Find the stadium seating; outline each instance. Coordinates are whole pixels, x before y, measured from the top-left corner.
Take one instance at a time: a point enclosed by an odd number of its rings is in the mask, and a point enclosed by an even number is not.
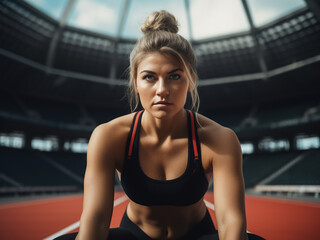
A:
[[[206,110],[211,113],[207,116],[209,117],[218,123],[224,126],[229,127],[233,129],[236,127],[239,127],[246,117],[248,117],[250,112],[251,107],[241,107],[225,108],[221,108],[211,109],[210,111]]]
[[[0,174],[0,188],[6,187],[10,187],[14,185],[4,179],[7,177],[3,174]]]
[[[51,164],[47,161],[36,151],[20,150],[1,148],[0,154],[0,158],[1,172],[18,183],[23,186],[76,186],[81,187],[81,183],[80,183]],[[79,160],[80,165],[82,160]]]
[[[269,124],[275,122],[291,119],[297,119],[302,118],[304,117],[304,113],[309,109],[318,105],[319,104],[319,100],[303,100],[305,101],[293,102],[284,102],[264,104],[260,106],[258,111],[257,113],[258,123],[261,124]]]
[[[266,153],[250,155],[245,155],[243,159],[243,172],[246,185],[246,188],[250,188],[252,187],[270,175],[281,167],[295,158],[299,153],[289,153],[283,152],[285,153]]]
[[[269,183],[271,185],[320,185],[320,150],[313,150],[308,153],[302,160]]]
[[[101,106],[96,106],[92,105],[90,106],[86,106],[86,109],[90,117],[91,117],[96,121],[96,125],[97,124],[105,123],[117,117],[118,116],[117,111],[115,108],[113,111],[109,108]]]
[[[86,154],[78,154],[70,152],[44,152],[28,150],[21,150],[6,148],[0,148],[0,195],[7,195],[14,193],[32,194],[38,192],[59,192],[72,191],[81,192],[83,189],[83,182],[86,165]],[[119,180],[117,174],[115,177],[115,187],[119,189]]]
[[[77,108],[76,104],[74,104],[63,102],[56,101],[48,99],[41,99],[33,97],[23,96],[23,100],[27,108],[31,110],[36,111],[40,115],[42,119],[57,122],[61,122],[77,124],[79,123],[79,119],[81,118],[81,114],[79,109]]]
[[[22,109],[17,102],[12,94],[8,92],[2,91],[0,93],[0,113],[4,113],[6,114],[26,117],[26,116]]]
[[[52,152],[48,153],[45,153],[45,155],[57,163],[60,164],[69,170],[73,172],[79,176],[79,177],[83,178],[86,166],[86,154],[77,154],[69,152]]]

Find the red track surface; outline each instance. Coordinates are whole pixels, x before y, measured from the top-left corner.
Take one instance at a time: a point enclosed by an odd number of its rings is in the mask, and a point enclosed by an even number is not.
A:
[[[83,199],[81,195],[76,196],[52,198],[44,200],[38,200],[16,203],[4,204],[0,205],[0,239],[7,240],[19,240],[17,239],[32,240],[43,239],[52,235],[79,221],[81,213]],[[248,196],[246,198],[246,206],[248,231],[262,236],[268,240],[316,240],[320,239],[320,204],[316,203],[294,201]],[[111,224],[111,228],[119,226],[122,215],[127,205],[128,200],[125,201],[115,206]],[[213,199],[212,194],[207,193],[205,200],[213,204]],[[210,213],[216,226],[215,215],[213,210],[209,208]],[[124,195],[123,193],[115,193],[115,199],[118,199]],[[72,231],[78,231],[77,227]]]

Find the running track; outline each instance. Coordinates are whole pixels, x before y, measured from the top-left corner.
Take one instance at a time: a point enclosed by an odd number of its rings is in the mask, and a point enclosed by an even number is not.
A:
[[[0,240],[14,240],[25,239],[23,240],[51,239],[57,234],[59,235],[66,232],[78,231],[79,222],[82,208],[82,195],[75,195],[75,196],[51,198],[43,200],[36,200],[24,202],[4,204],[0,205]],[[303,202],[260,197],[246,196],[246,207],[248,231],[255,233],[264,237],[268,240],[320,240],[320,203]],[[124,193],[116,191],[115,196],[114,210],[111,225],[111,227],[117,227],[128,203],[128,199]],[[206,193],[205,200],[215,225],[216,225],[212,194]]]

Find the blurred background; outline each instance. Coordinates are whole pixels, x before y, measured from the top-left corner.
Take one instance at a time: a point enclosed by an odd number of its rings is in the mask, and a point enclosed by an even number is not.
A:
[[[83,192],[83,179],[86,163],[87,144],[92,131],[98,125],[130,111],[125,94],[128,78],[126,71],[129,65],[129,55],[136,41],[141,35],[140,26],[152,11],[164,9],[174,14],[180,23],[180,34],[190,41],[198,58],[199,90],[201,102],[199,112],[236,132],[240,140],[243,153],[243,169],[247,193],[305,200],[319,202],[320,179],[320,3],[316,0],[146,0],[16,0],[0,0],[0,74],[1,78],[0,93],[0,199],[2,203],[32,197],[78,193]],[[115,187],[120,188],[118,180]]]

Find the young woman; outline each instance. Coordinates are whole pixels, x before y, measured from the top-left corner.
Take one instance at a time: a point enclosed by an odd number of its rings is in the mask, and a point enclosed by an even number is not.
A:
[[[255,235],[246,233],[246,223],[244,194],[244,184],[242,172],[242,155],[238,138],[234,132],[203,116],[184,109],[188,92],[191,96],[194,110],[198,108],[198,96],[196,86],[196,58],[190,44],[181,36],[177,34],[178,29],[175,17],[166,11],[159,11],[150,15],[142,28],[144,35],[138,42],[130,57],[130,79],[129,88],[132,95],[131,106],[137,107],[139,100],[143,108],[141,111],[120,117],[97,127],[92,134],[88,148],[84,190],[84,203],[79,232],[63,236],[57,239],[91,240],[96,239],[133,239],[137,240],[154,239],[213,239],[229,240],[250,239],[263,239]],[[109,229],[113,209],[114,189],[114,173],[119,175],[123,188],[130,200],[119,228]],[[219,232],[215,229],[203,199],[208,187],[208,182],[213,176],[214,182],[214,195],[215,211]]]

